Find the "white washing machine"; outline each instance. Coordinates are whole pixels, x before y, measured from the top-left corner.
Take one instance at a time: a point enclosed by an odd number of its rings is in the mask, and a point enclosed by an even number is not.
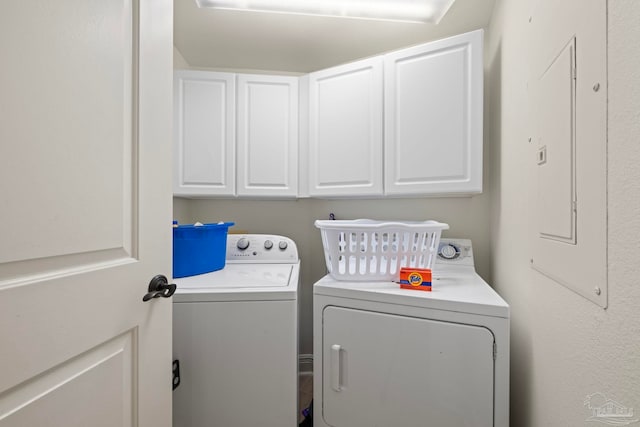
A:
[[[174,280],[177,289],[173,297],[173,356],[179,361],[180,383],[173,393],[173,427],[295,427],[298,421],[297,394],[298,381],[297,300],[300,263],[296,244],[286,237],[270,235],[229,235],[227,241],[226,267],[215,272]]]
[[[475,271],[471,242],[467,240],[441,239],[431,292],[401,289],[395,282],[341,282],[326,276],[314,285],[314,426],[319,427],[411,427],[422,426],[445,427],[507,427],[509,404],[509,306]]]

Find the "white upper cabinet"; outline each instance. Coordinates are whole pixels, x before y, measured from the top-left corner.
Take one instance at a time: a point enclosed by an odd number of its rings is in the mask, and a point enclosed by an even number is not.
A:
[[[382,183],[383,91],[382,57],[376,57],[312,73],[309,76],[309,143],[308,152],[309,166],[309,196],[356,196],[383,195]]]
[[[195,196],[218,195],[235,195],[235,74],[201,71],[176,70],[174,76],[174,172],[173,189],[175,195]]]
[[[185,70],[175,70],[174,177],[174,194],[179,196],[268,197],[357,197],[452,195],[468,195],[482,192],[483,99],[483,31],[480,30],[315,72],[302,77],[242,74]]]
[[[483,90],[483,63],[482,54],[483,32],[479,30],[457,36],[390,53],[384,56],[385,90],[385,194],[394,195],[458,193],[470,194],[482,192]]]
[[[176,70],[174,86],[174,196],[241,196],[296,197],[298,193],[298,77],[265,75],[253,75],[204,71]]]
[[[296,197],[298,192],[298,77],[238,74],[237,126],[237,196],[273,196]]]

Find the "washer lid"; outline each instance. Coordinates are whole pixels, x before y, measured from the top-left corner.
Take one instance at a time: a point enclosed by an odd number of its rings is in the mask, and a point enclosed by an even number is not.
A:
[[[297,291],[299,264],[226,264],[224,269],[214,272],[173,280],[177,287],[173,302],[221,301],[238,300],[264,300],[295,299]]]

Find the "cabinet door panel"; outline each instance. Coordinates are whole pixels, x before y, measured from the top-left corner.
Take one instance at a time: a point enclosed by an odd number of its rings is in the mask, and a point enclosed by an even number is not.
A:
[[[322,352],[322,409],[322,417],[325,423],[334,427],[357,427],[382,426],[411,427],[429,425],[444,427],[493,427],[493,406],[494,385],[493,334],[486,328],[474,326],[330,306],[323,311]]]
[[[309,196],[345,196],[382,195],[382,58],[378,57],[312,73],[309,78]]]
[[[298,78],[286,76],[246,75],[240,74],[238,78],[238,175],[238,195],[271,196],[296,196],[297,192],[298,122]]]
[[[235,78],[235,74],[180,70],[175,72],[174,85],[174,195],[233,195],[235,191]]]
[[[477,31],[385,55],[385,193],[390,194],[478,193],[482,187],[482,31]]]

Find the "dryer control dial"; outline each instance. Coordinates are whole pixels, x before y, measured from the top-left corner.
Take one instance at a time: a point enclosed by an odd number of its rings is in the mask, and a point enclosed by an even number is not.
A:
[[[451,243],[441,244],[438,251],[438,255],[443,259],[452,260],[458,258],[460,255],[460,249]]]
[[[243,237],[244,238],[240,238],[237,242],[237,248],[240,250],[245,250],[249,247],[250,243],[248,239]]]
[[[280,249],[283,250],[287,249],[288,245],[288,243],[287,242],[283,240],[284,241],[280,241],[278,246],[279,246]]]
[[[264,244],[264,248],[268,250],[272,249],[273,245],[273,242],[270,240],[265,240]]]

